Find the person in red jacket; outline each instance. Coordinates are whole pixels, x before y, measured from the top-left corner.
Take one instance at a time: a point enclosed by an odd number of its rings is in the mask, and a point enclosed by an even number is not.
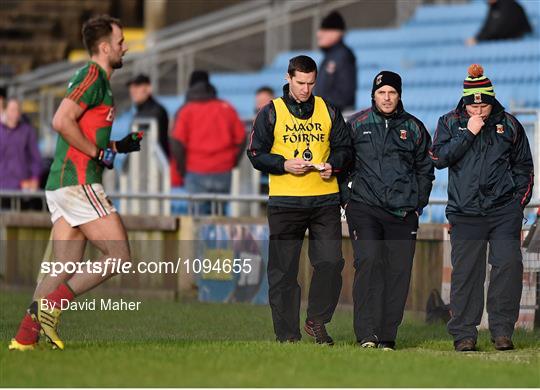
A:
[[[194,71],[191,75],[185,103],[177,113],[173,130],[171,136],[171,148],[176,168],[185,180],[185,186],[188,193],[230,193],[231,171],[237,165],[245,146],[246,132],[243,124],[232,105],[225,101],[217,98],[216,89],[210,84],[208,73],[204,71]],[[199,207],[199,214],[210,214],[210,205],[206,203]]]

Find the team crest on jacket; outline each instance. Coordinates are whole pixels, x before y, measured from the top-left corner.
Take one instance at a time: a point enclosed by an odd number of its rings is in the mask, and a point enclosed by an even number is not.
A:
[[[335,73],[336,69],[336,62],[334,61],[329,61],[325,69],[328,74],[332,74]]]
[[[475,93],[474,96],[474,103],[482,103],[482,100],[481,93]]]
[[[496,132],[499,134],[503,134],[504,132],[504,126],[501,124],[497,124],[496,127]]]
[[[402,140],[406,140],[407,138],[407,131],[405,130],[400,130],[400,137]]]

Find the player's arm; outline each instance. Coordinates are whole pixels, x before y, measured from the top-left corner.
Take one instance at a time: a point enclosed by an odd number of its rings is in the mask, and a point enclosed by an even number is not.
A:
[[[86,137],[83,134],[78,125],[78,120],[85,110],[74,101],[68,98],[64,98],[57,110],[53,118],[52,125],[55,131],[57,131],[65,140],[69,145],[77,149],[92,158],[96,158],[98,154],[99,148]]]
[[[96,160],[104,166],[111,169],[113,165],[115,153],[128,153],[140,150],[140,142],[142,138],[142,133],[137,133],[129,134],[121,140],[117,141],[110,141],[108,150],[103,150],[93,143],[83,134],[78,125],[78,120],[85,110],[82,106],[69,98],[64,98],[56,112],[53,119],[53,127],[66,141],[71,146],[77,149],[83,153]]]

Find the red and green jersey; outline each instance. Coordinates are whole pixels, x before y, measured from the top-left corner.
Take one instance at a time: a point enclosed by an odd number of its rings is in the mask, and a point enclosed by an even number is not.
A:
[[[74,76],[70,79],[65,97],[77,103],[84,111],[78,121],[78,125],[83,135],[100,148],[105,149],[109,143],[112,124],[114,116],[114,103],[111,88],[105,71],[95,62],[90,61],[83,67],[76,72]],[[88,156],[68,144],[63,137],[59,134],[53,163],[48,178],[46,190],[54,190],[66,186],[101,183],[103,167]]]

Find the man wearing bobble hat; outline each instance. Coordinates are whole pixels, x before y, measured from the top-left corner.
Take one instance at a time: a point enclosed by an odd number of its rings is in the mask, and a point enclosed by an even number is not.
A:
[[[484,74],[483,68],[476,63],[468,68],[468,76],[464,82],[463,95],[457,107],[439,119],[430,155],[437,169],[449,168],[447,217],[451,225],[452,269],[450,300],[451,318],[448,324],[448,331],[453,336],[455,350],[459,352],[475,351],[478,333],[477,328],[481,320],[484,303],[484,283],[486,272],[486,250],[489,242],[489,254],[488,261],[491,266],[487,303],[489,326],[492,341],[497,350],[513,350],[512,335],[518,317],[522,286],[523,267],[520,246],[520,234],[522,226],[523,210],[530,200],[533,186],[533,162],[526,134],[522,126],[515,117],[505,111],[503,106],[497,101],[492,83]]]

